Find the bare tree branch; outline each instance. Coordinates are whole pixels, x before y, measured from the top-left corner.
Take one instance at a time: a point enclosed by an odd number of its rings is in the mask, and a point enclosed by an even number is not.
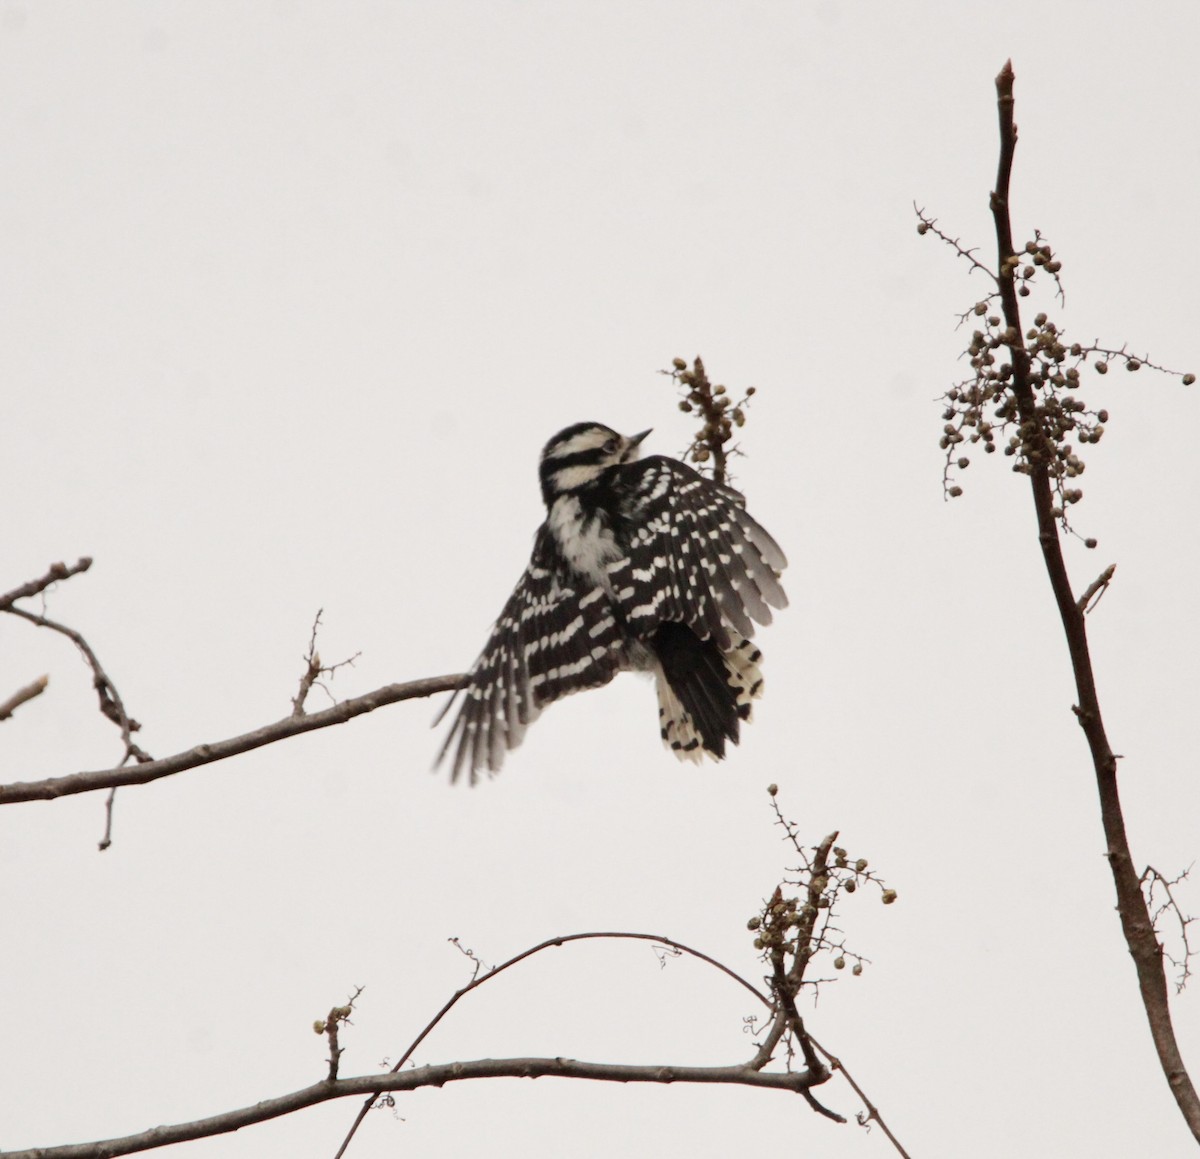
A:
[[[1065,633],[1075,679],[1078,702],[1074,710],[1089,746],[1097,782],[1108,861],[1113,875],[1122,930],[1136,968],[1140,991],[1159,1061],[1181,1112],[1194,1136],[1200,1141],[1200,1101],[1184,1064],[1173,1029],[1163,957],[1131,855],[1118,788],[1118,760],[1109,743],[1101,713],[1088,644],[1083,601],[1074,597],[1059,539],[1053,489],[1045,454],[1030,462],[1029,474],[1042,554]],[[1000,134],[998,173],[991,203],[998,248],[1000,294],[1012,358],[1012,389],[1023,424],[1040,431],[1030,371],[1030,357],[1021,337],[1024,333],[1014,275],[1016,265],[1010,211],[1010,184],[1018,130],[1014,122],[1013,71],[1009,60],[996,79]]]
[[[554,1058],[487,1059],[403,1069],[415,1050],[461,998],[501,973],[544,950],[572,942],[595,939],[627,939],[649,941],[688,954],[720,970],[773,1010],[771,999],[738,974],[706,954],[661,935],[633,932],[592,932],[549,938],[477,977],[457,991],[421,1031],[388,1074],[341,1079],[333,1078],[247,1107],[180,1124],[156,1127],[133,1135],[101,1141],[4,1153],[4,1159],[106,1159],[233,1131],[334,1099],[366,1095],[367,1099],[337,1154],[343,1155],[355,1131],[378,1096],[468,1079],[554,1076],[598,1081],[668,1083],[723,1083],[807,1093],[809,1088],[828,1080],[831,1072],[818,1062],[817,1069],[783,1073],[763,1071],[762,1050],[748,1063],[719,1067],[609,1064]],[[347,1019],[350,1006],[331,1009],[329,1017],[313,1027],[331,1040],[330,1074],[335,1076],[341,1051],[336,1034],[337,1024]],[[841,1118],[818,1106],[819,1110],[833,1118]]]
[[[50,679],[46,674],[16,691],[4,701],[0,703],[0,722],[9,719],[18,707],[42,694],[48,685]]]
[[[33,781],[18,782],[0,786],[0,805],[37,800],[46,800],[118,786],[146,783],[247,752],[284,739],[342,723],[390,704],[454,690],[463,678],[457,674],[388,685],[361,696],[343,701],[323,711],[298,717],[291,716],[233,738],[198,745],[182,753],[134,766],[76,773]]]
[[[38,579],[32,580],[9,592],[0,596],[0,611],[8,611],[16,601],[38,594],[56,582],[86,571],[91,567],[93,560],[89,557],[81,557],[74,565],[68,566],[61,562],[50,565],[46,574]]]
[[[485,1059],[426,1066],[395,1073],[324,1081],[291,1093],[258,1102],[252,1106],[185,1123],[157,1127],[132,1135],[89,1143],[4,1152],[5,1159],[105,1159],[234,1131],[328,1101],[345,1097],[402,1092],[464,1080],[509,1077],[534,1078],[551,1076],[621,1083],[672,1083],[731,1084],[801,1093],[814,1083],[814,1077],[804,1072],[783,1073],[754,1071],[743,1065],[716,1067],[675,1066],[659,1064],[629,1065],[534,1057],[530,1058]]]

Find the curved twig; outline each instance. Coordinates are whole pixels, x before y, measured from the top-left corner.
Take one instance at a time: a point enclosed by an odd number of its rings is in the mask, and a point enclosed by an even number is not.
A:
[[[516,955],[477,977],[454,993],[410,1044],[393,1067],[391,1073],[398,1073],[423,1041],[458,1002],[469,993],[501,973],[544,950],[577,941],[597,939],[618,939],[652,941],[697,958],[721,971],[744,987],[769,1009],[775,1009],[771,999],[734,971],[709,955],[664,936],[647,933],[610,931],[573,934],[548,939]],[[374,1103],[374,1093],[362,1107],[333,1159],[341,1159],[359,1127]],[[765,1058],[760,1062],[757,1054],[755,1059],[743,1068],[757,1070],[769,1060]]]

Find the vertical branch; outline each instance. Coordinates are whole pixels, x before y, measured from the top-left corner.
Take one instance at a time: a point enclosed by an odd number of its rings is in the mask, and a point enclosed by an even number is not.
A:
[[[1047,463],[1053,446],[1034,447],[1029,457],[1032,494],[1037,520],[1039,542],[1069,648],[1078,701],[1073,710],[1088,742],[1096,777],[1108,860],[1113,875],[1122,930],[1136,968],[1140,991],[1159,1061],[1184,1118],[1195,1137],[1200,1141],[1200,1100],[1185,1067],[1172,1026],[1163,956],[1133,862],[1118,791],[1117,758],[1109,744],[1102,717],[1088,645],[1084,612],[1073,593],[1062,552],[1055,516],[1053,490]],[[1027,351],[1021,339],[1023,335],[1015,273],[1019,263],[1014,252],[1010,208],[1010,183],[1017,136],[1014,120],[1013,72],[1010,60],[996,78],[1000,136],[1000,151],[996,187],[990,198],[999,256],[999,289],[1012,359],[1012,388],[1023,428],[1040,428]]]

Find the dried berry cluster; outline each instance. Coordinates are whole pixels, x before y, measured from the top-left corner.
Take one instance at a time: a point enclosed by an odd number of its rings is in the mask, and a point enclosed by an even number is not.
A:
[[[986,453],[994,452],[1002,435],[1004,455],[1014,458],[1013,471],[1028,474],[1038,465],[1046,466],[1060,499],[1060,510],[1082,498],[1082,490],[1068,484],[1086,470],[1077,448],[1100,442],[1109,416],[1106,409],[1092,410],[1077,395],[1081,385],[1080,369],[1090,355],[1099,355],[1098,369],[1106,372],[1109,359],[1122,358],[1135,370],[1141,361],[1094,345],[1067,344],[1060,329],[1041,312],[1023,336],[1004,326],[999,315],[987,313],[990,302],[979,302],[974,312],[983,316],[984,329],[974,330],[967,352],[974,375],[947,390],[940,445],[946,452],[946,493],[956,498],[963,490],[949,481],[951,468],[964,469],[970,464],[964,444],[981,444]],[[1019,348],[1024,354],[1032,399],[1023,410],[1013,387],[1013,351]]]
[[[661,372],[673,378],[681,389],[682,398],[678,407],[685,413],[697,413],[703,423],[683,457],[710,471],[718,482],[727,482],[727,460],[730,455],[741,453],[736,446],[731,446],[734,429],[742,427],[746,420],[746,409],[750,399],[757,391],[749,386],[740,402],[731,401],[725,385],[712,386],[700,357],[696,357],[690,369],[683,358],[674,358],[671,370]]]
[[[869,883],[880,889],[882,903],[890,905],[897,899],[896,891],[885,886],[883,880],[870,870],[866,858],[851,859],[844,848],[832,845],[832,836],[815,849],[795,878],[778,886],[761,911],[747,921],[747,928],[754,933],[754,947],[763,953],[763,958],[777,963],[801,985],[807,965],[822,952],[831,953],[833,968],[843,970],[852,961],[851,974],[860,976],[868,960],[846,948],[842,932],[834,924],[835,906],[842,893],[851,894]],[[793,827],[779,818],[796,845]],[[793,896],[784,896],[785,886],[799,891]]]
[[[1004,322],[998,288],[960,317],[962,322],[978,319],[966,352],[972,374],[946,391],[940,445],[946,453],[944,484],[947,496],[957,498],[964,491],[952,476],[970,466],[969,449],[980,443],[987,454],[1002,444],[1005,455],[1014,459],[1013,471],[1026,474],[1045,468],[1057,495],[1056,515],[1067,528],[1067,508],[1083,499],[1083,490],[1072,483],[1086,470],[1081,448],[1100,442],[1109,418],[1107,409],[1092,409],[1080,396],[1082,370],[1090,362],[1101,376],[1115,363],[1134,373],[1144,366],[1170,374],[1178,374],[1127,351],[1066,341],[1065,332],[1043,312],[1036,315],[1033,326],[1023,331]],[[1004,261],[999,278],[919,210],[918,233],[933,233],[993,279],[997,287],[1011,277],[1019,297],[1028,297],[1039,271],[1052,275],[1061,301],[1060,263],[1040,233]],[[1194,374],[1179,375],[1186,386],[1195,382]]]

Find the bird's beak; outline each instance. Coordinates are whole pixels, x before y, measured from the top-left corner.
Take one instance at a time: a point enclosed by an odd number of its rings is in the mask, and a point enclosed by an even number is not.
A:
[[[627,440],[628,447],[631,449],[639,445],[648,435],[652,433],[653,428],[651,428],[630,437]]]

